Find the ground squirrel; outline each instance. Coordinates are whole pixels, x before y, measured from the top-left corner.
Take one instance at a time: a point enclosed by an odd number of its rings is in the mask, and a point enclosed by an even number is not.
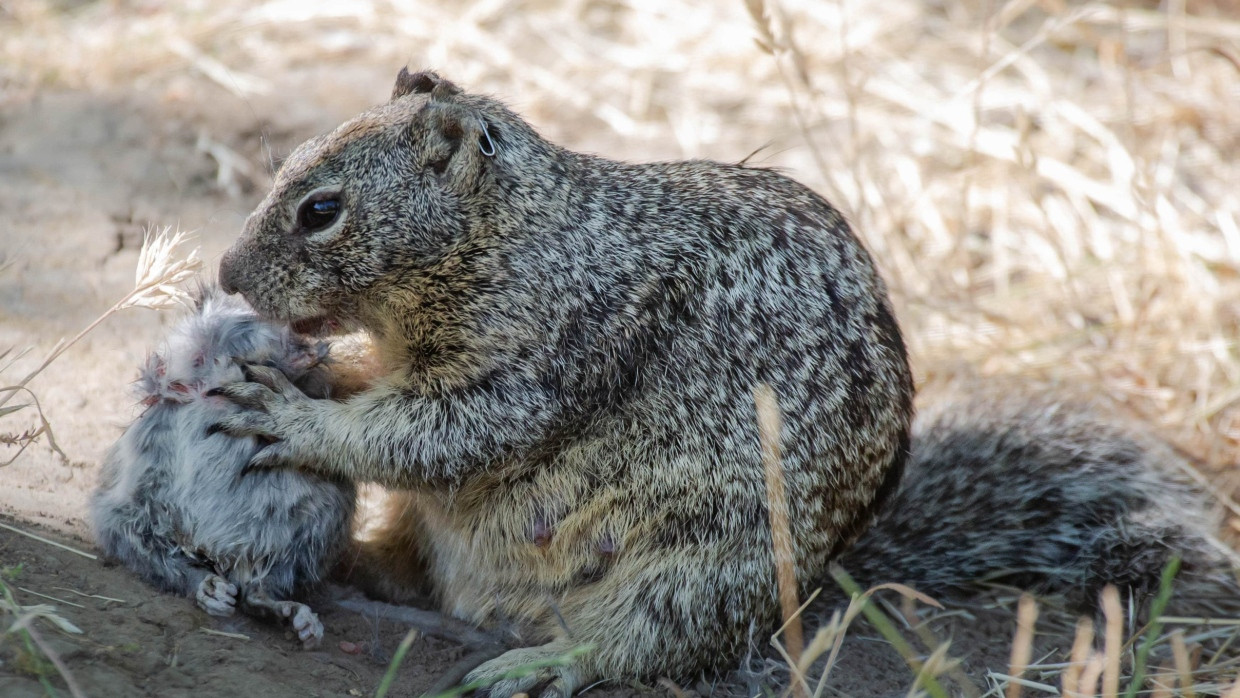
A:
[[[230,434],[275,440],[254,458],[252,468],[297,467],[401,490],[375,554],[397,587],[426,583],[449,613],[478,622],[513,621],[530,644],[480,666],[469,678],[483,681],[587,643],[594,649],[565,664],[494,684],[492,695],[509,695],[545,685],[544,695],[566,696],[600,678],[687,676],[702,669],[733,667],[752,630],[775,622],[778,605],[753,391],[760,382],[773,386],[783,412],[783,459],[798,577],[803,591],[823,583],[826,567],[868,526],[881,502],[896,490],[908,453],[913,389],[905,348],[881,277],[839,213],[817,194],[774,170],[702,161],[630,164],[572,152],[551,143],[496,100],[467,93],[433,73],[401,71],[390,101],[295,149],[219,267],[223,288],[241,293],[262,313],[302,330],[364,328],[373,337],[385,373],[370,389],[340,403],[308,400],[277,372],[255,368],[254,380],[224,388],[245,410],[220,424]],[[889,569],[859,571],[917,584],[890,553],[917,539],[942,538],[934,520],[904,521],[898,514],[885,518],[894,539],[866,544]],[[1066,565],[1092,530],[1114,522],[1083,517],[1065,523]],[[959,572],[936,568],[932,586],[949,587],[991,570],[980,560]],[[952,448],[918,455],[929,482],[949,476],[926,467]],[[1018,524],[1035,524],[1037,502],[1023,502]],[[1059,530],[1051,520],[1027,536]],[[1020,546],[1021,540],[1009,533],[997,545]],[[914,483],[901,497],[924,493]]]
[[[328,346],[293,334],[287,328],[261,320],[242,299],[205,286],[197,294],[195,312],[178,322],[160,350],[151,354],[141,371],[136,390],[145,410],[109,451],[104,462],[100,484],[91,501],[91,522],[98,544],[107,557],[119,561],[162,590],[194,597],[200,607],[214,615],[231,615],[235,610],[287,622],[306,648],[319,644],[324,628],[310,608],[289,596],[321,580],[347,543],[355,499],[353,483],[300,473],[273,471],[242,478],[241,473],[261,444],[208,432],[209,426],[239,409],[210,391],[243,378],[243,364],[261,364],[277,369],[310,397],[327,398],[334,378],[324,366]]]

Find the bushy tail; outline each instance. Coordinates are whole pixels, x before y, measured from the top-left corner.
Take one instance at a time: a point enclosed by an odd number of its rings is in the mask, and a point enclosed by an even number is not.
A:
[[[1141,597],[1155,590],[1162,570],[1174,555],[1183,560],[1179,585],[1195,594],[1216,595],[1234,610],[1240,607],[1227,553],[1213,538],[1205,498],[1177,478],[1186,463],[1175,450],[1095,405],[1074,403],[1048,396],[1017,395],[974,386],[932,400],[915,422],[910,461],[898,492],[884,505],[874,525],[838,562],[864,586],[885,582],[901,582],[931,594],[950,593],[990,580],[1042,592],[1061,593],[1084,607],[1092,605],[1104,585],[1114,584]]]

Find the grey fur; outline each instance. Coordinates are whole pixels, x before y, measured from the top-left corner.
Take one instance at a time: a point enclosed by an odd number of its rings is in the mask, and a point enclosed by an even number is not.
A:
[[[1106,583],[1130,590],[1140,602],[1156,589],[1161,571],[1174,555],[1183,559],[1180,583],[1193,603],[1240,602],[1228,559],[1213,537],[1214,523],[1203,511],[1203,496],[1180,479],[1188,464],[1178,452],[1094,399],[1030,389],[1011,380],[971,381],[933,395],[915,421],[908,469],[897,493],[886,502],[877,520],[838,563],[865,584],[903,580],[928,593],[961,592],[984,580],[1065,594],[1080,607],[1091,608]],[[1184,604],[1186,594],[1177,594],[1177,603]]]
[[[325,366],[327,347],[292,334],[288,329],[260,320],[244,301],[209,288],[200,290],[197,311],[174,327],[163,348],[149,357],[137,383],[137,395],[147,407],[105,457],[100,486],[90,501],[93,530],[103,551],[164,591],[195,597],[204,610],[217,615],[230,615],[239,601],[242,611],[289,621],[306,647],[318,644],[323,626],[307,606],[287,600],[294,593],[319,581],[346,541],[354,506],[354,485],[293,472],[241,473],[260,445],[253,439],[235,439],[223,434],[207,435],[207,427],[239,409],[224,398],[208,394],[212,389],[243,379],[241,362],[272,366],[316,397],[327,397],[330,376]]]
[[[515,621],[536,646],[512,651],[480,667],[469,679],[488,679],[588,642],[595,650],[569,663],[495,685],[492,695],[511,695],[550,680],[544,695],[568,695],[597,679],[690,675],[701,669],[734,667],[753,622],[770,625],[779,615],[752,389],[761,381],[773,385],[784,412],[783,457],[798,578],[804,591],[822,584],[827,566],[869,524],[875,507],[896,484],[909,449],[912,383],[901,335],[873,262],[837,211],[812,191],[772,170],[700,161],[628,164],[568,151],[541,138],[525,121],[491,98],[465,93],[435,73],[401,74],[391,100],[296,149],[220,265],[220,284],[243,294],[264,315],[301,326],[365,327],[388,373],[370,389],[342,402],[313,401],[279,380],[231,385],[225,393],[248,410],[221,423],[233,435],[277,439],[255,457],[255,467],[297,467],[401,489],[370,562],[389,575],[383,590],[396,596],[427,583],[448,612],[476,622]],[[911,514],[906,549],[936,537],[937,519]],[[324,199],[340,203],[339,215],[306,223],[308,205]],[[896,566],[876,577],[902,577],[895,541],[879,559]],[[1028,517],[1031,501],[1014,492],[995,506],[1019,506]],[[1004,533],[996,545],[1020,542]]]

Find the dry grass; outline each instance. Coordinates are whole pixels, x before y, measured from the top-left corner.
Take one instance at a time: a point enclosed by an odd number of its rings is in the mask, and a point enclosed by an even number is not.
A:
[[[554,137],[580,147],[632,157],[710,157],[738,161],[769,142],[752,162],[786,167],[844,209],[887,273],[922,380],[968,371],[987,374],[1019,372],[1059,381],[1087,381],[1153,421],[1207,460],[1226,463],[1240,443],[1240,357],[1236,343],[1240,287],[1240,160],[1239,64],[1240,14],[1234,0],[1181,0],[1160,11],[1151,3],[1036,0],[861,3],[855,0],[617,1],[484,0],[459,8],[447,2],[369,3],[219,2],[206,14],[169,6],[96,3],[68,12],[45,0],[15,0],[0,8],[0,96],[53,87],[144,90],[183,100],[187,79],[212,84],[242,100],[272,92],[289,71],[360,61],[388,74],[401,64],[438,66],[468,86],[501,94]],[[262,158],[247,163],[228,157],[255,178],[267,167]]]
[[[772,535],[772,546],[783,624],[776,634],[783,634],[783,643],[774,643],[784,655],[790,667],[799,668],[804,647],[795,559],[794,544],[791,529],[782,463],[782,418],[774,391],[767,383],[755,387],[754,395],[765,477],[770,528]],[[808,698],[809,687],[800,672],[795,672],[791,689],[794,698]]]
[[[1240,440],[1240,114],[1240,5],[1233,0],[1066,2],[1059,0],[828,1],[768,0],[698,3],[687,0],[481,0],[463,5],[425,0],[396,3],[216,2],[207,14],[173,5],[98,2],[71,10],[45,0],[13,0],[0,6],[0,99],[52,88],[147,91],[176,102],[204,83],[241,101],[272,93],[288,74],[359,62],[390,74],[401,64],[438,67],[465,85],[502,95],[554,138],[572,146],[633,158],[709,157],[737,161],[766,145],[750,162],[783,167],[843,208],[886,273],[923,383],[962,374],[1023,374],[1038,380],[1089,385],[1150,421],[1209,466],[1204,477],[1222,499],[1240,492],[1233,465]],[[1110,605],[1103,653],[1094,653],[1090,624],[1061,675],[1082,696],[1119,690],[1123,606]],[[257,144],[228,144],[227,134],[210,134],[202,148],[221,164],[222,184],[263,177],[268,165]],[[1186,640],[1168,636],[1174,666],[1158,667],[1151,690],[1186,695],[1202,682]],[[849,607],[810,640],[799,663],[822,656],[828,669],[857,608]],[[1233,507],[1232,526],[1240,531],[1240,508]],[[1034,656],[1023,676],[1040,671]]]

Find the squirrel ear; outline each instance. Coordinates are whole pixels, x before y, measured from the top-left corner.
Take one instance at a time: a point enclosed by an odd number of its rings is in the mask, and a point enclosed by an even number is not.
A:
[[[488,123],[486,119],[473,111],[456,104],[436,104],[427,112],[430,127],[446,140],[453,144],[453,151],[460,145],[468,144],[472,147],[478,149],[485,157],[492,157],[497,153],[496,144],[498,139],[493,137],[494,130]]]
[[[497,154],[499,139],[495,134],[495,129],[481,116],[472,110],[455,103],[432,102],[418,114],[421,118],[413,127],[423,133],[418,138],[428,138],[423,165],[439,176],[447,174],[448,179],[461,186],[466,186],[484,170],[483,163]]]
[[[411,74],[406,67],[402,67],[397,77],[391,98],[393,100],[412,94],[419,94],[432,93],[441,97],[459,94],[462,90],[453,83],[442,78],[433,71],[421,71]]]

